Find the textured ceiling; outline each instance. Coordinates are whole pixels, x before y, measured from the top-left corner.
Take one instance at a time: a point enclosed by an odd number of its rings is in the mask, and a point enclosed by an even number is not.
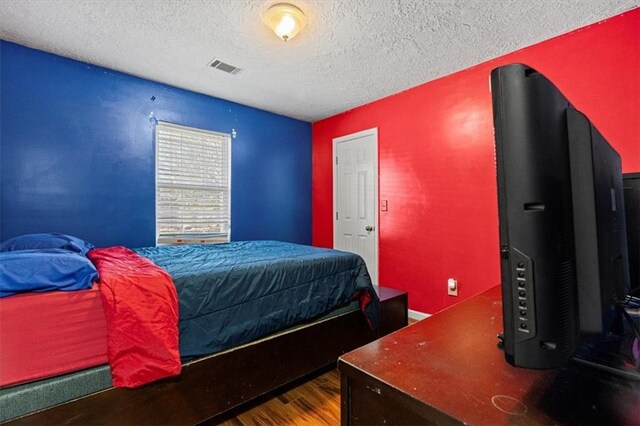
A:
[[[261,15],[268,6],[279,1],[227,0],[210,1],[192,0],[0,0],[0,38],[127,73],[308,121],[315,121],[423,83],[478,63],[620,13],[639,3],[635,0],[289,0],[304,10],[309,22],[307,28],[296,38],[284,44],[262,24]],[[240,74],[230,75],[206,66],[213,57],[244,69]]]

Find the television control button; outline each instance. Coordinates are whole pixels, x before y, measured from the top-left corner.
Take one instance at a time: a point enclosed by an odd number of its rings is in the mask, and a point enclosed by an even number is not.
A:
[[[511,260],[509,264],[510,268],[508,277],[511,281],[509,290],[511,299],[510,307],[511,315],[511,324],[509,324],[514,335],[514,339],[516,344],[528,341],[537,336],[538,326],[536,323],[537,313],[537,302],[534,296],[533,292],[536,286],[536,278],[534,275],[534,262],[528,255],[513,247],[510,247],[510,254]]]

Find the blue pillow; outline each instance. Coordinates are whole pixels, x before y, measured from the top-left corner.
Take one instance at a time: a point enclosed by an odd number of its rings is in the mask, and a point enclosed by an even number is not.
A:
[[[0,253],[0,298],[18,293],[29,292],[43,292],[56,290],[69,291],[87,289],[98,279],[98,272],[89,259],[82,254],[62,249],[42,249],[38,250],[23,250]]]
[[[5,241],[0,244],[0,252],[7,252],[19,250],[44,249],[64,249],[80,253],[84,255],[90,250],[94,248],[92,244],[76,237],[57,233],[37,233],[18,236]]]

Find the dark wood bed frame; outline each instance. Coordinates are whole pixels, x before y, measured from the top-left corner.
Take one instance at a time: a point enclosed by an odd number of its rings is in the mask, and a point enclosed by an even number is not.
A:
[[[222,353],[202,358],[185,365],[180,376],[153,383],[138,389],[111,388],[15,419],[7,424],[78,424],[87,425],[110,424],[183,424],[192,425],[215,418],[230,410],[331,364],[335,364],[339,356],[408,324],[407,293],[381,287],[379,291],[381,302],[381,324],[375,332],[370,329],[363,314],[357,310],[315,323]]]

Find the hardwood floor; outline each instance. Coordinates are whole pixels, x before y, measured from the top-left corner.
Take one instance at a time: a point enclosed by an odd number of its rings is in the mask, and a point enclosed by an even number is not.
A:
[[[220,424],[224,426],[259,426],[282,425],[338,425],[340,421],[340,376],[338,371],[334,369],[308,381],[279,395],[275,396],[259,405],[242,412],[233,412],[232,417]]]

